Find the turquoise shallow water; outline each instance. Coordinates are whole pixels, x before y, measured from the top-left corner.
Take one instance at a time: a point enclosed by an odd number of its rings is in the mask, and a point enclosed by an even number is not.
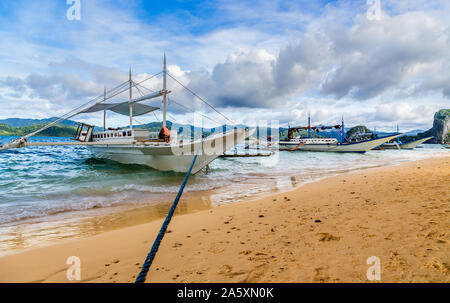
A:
[[[125,165],[93,158],[89,151],[83,147],[65,146],[67,147],[34,147],[0,152],[0,227],[5,227],[32,219],[45,220],[57,214],[66,213],[74,217],[83,215],[84,210],[117,206],[138,206],[150,204],[165,198],[164,193],[176,193],[184,177],[184,174],[157,171],[144,166],[134,165]],[[296,152],[281,152],[266,158],[237,158],[217,159],[211,165],[211,171],[207,174],[201,172],[191,177],[185,192],[214,191],[211,200],[213,204],[227,203],[258,195],[276,189],[287,189],[320,178],[351,170],[392,164],[429,157],[450,152],[435,145],[423,145],[423,147],[412,151],[371,151],[365,154],[347,154]],[[62,138],[36,137],[31,140],[71,140]],[[0,145],[10,141],[13,137],[0,137]]]

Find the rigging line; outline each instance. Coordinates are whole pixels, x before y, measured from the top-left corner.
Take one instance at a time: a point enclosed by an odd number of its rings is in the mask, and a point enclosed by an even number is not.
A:
[[[167,114],[169,117],[170,119],[170,116],[172,120],[175,120],[173,121],[178,123],[177,119],[175,118],[173,118],[175,117],[170,114],[168,112]]]
[[[129,87],[127,86],[121,89],[121,90],[116,92],[116,93],[112,95],[105,99],[108,100],[122,93],[127,91],[128,89],[129,91]]]
[[[141,125],[145,125],[145,123],[143,123],[135,118],[134,116],[133,119],[133,120],[141,124]],[[143,94],[137,86],[136,87],[136,88],[141,96],[143,96]]]
[[[155,117],[158,122],[161,122],[160,119],[159,120],[155,112],[153,110],[153,113]]]
[[[115,96],[119,93],[126,91],[124,89],[124,88],[128,89],[128,81],[117,87],[111,90],[107,91],[107,95],[106,100],[110,99]]]
[[[25,139],[34,135],[58,123],[66,120],[74,116],[80,112],[77,112],[76,111],[81,109],[95,101],[103,100],[104,96],[105,95],[100,95],[74,109],[63,115],[39,129],[33,132],[19,138],[20,139],[13,140],[13,141]],[[129,81],[125,81],[125,82],[119,85],[112,89],[109,93],[111,94],[111,92],[121,90],[124,85],[128,83],[129,83]],[[138,84],[142,83],[151,79],[162,73],[164,71],[162,71],[149,77],[136,84]],[[119,92],[109,96],[105,99],[109,99],[125,91],[125,90]]]
[[[182,107],[187,110],[191,112],[199,114],[204,117],[215,123],[221,124],[220,122],[209,117],[201,113],[197,112],[196,111],[189,108],[185,106],[180,103],[176,102],[173,98],[170,98],[170,101],[173,102],[181,107]]]
[[[215,111],[222,116],[227,120],[234,124],[235,124],[235,122],[227,117],[206,101],[199,96],[194,92],[188,88],[180,82],[169,73],[166,74],[170,77],[196,97],[206,104]]]
[[[151,92],[155,92],[155,91],[144,86],[139,84],[135,84],[138,86],[142,88]]]
[[[168,98],[168,102],[170,100],[170,102],[173,102],[182,107],[183,107],[188,110],[192,112],[196,112],[192,110],[186,107],[185,107],[179,103],[175,102],[171,97],[169,100],[169,96]],[[188,119],[188,121],[189,123],[194,124],[194,123],[192,119]],[[168,113],[167,113],[168,115],[170,114]],[[206,118],[208,118],[207,116]]]
[[[143,94],[139,88],[140,87],[135,86],[135,87],[138,91],[141,96],[143,96]],[[133,81],[133,83],[134,83],[134,82]]]
[[[35,131],[21,137],[15,140],[12,141],[15,141],[25,139],[34,135],[58,123],[66,120],[78,114],[76,111],[92,103],[92,102],[100,100],[103,96],[104,95],[100,95],[83,104],[76,108],[63,115],[62,115],[55,120],[45,125],[41,128]],[[112,89],[114,90],[123,85],[123,83],[114,88]],[[75,114],[73,113],[76,112]]]
[[[56,120],[54,121],[57,121],[61,119],[63,119],[63,117],[65,117],[82,108],[95,101],[103,99],[104,96],[103,95],[99,95],[93,99],[83,104],[76,108],[61,116]],[[110,91],[114,91],[118,89],[123,86],[126,82],[117,86]]]
[[[149,77],[135,84],[138,85],[155,77],[164,72],[162,71]]]
[[[138,120],[134,117],[133,116],[133,120],[141,124],[141,125],[145,125],[147,123],[144,123]]]
[[[143,94],[139,88],[137,84],[135,85],[137,86],[135,86],[138,91],[141,95],[142,97],[143,95]],[[152,114],[153,113],[157,121],[160,122],[160,121],[156,115],[156,114],[153,110]],[[138,85],[142,88],[146,88],[144,86]],[[142,124],[142,123],[136,120],[138,122]],[[154,92],[153,90],[152,92]],[[135,119],[134,117],[133,119]]]

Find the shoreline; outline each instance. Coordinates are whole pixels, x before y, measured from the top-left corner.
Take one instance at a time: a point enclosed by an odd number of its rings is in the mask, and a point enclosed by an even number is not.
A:
[[[174,192],[167,195],[174,196],[165,200],[160,198],[156,202],[143,205],[118,205],[112,207],[65,212],[41,218],[33,218],[15,222],[9,226],[0,226],[4,229],[16,229],[20,225],[20,243],[15,237],[2,242],[19,242],[17,246],[13,248],[3,245],[0,249],[0,257],[16,254],[32,249],[45,247],[73,240],[82,239],[106,232],[148,223],[165,218],[176,194]],[[188,192],[184,193],[174,215],[188,214],[217,207],[218,206],[253,201],[296,190],[306,185],[342,175],[379,168],[392,167],[406,163],[419,161],[424,159],[414,160],[403,159],[393,162],[389,162],[329,171],[304,179],[298,173],[286,176],[282,179],[278,175],[271,188],[257,193],[247,194],[229,202],[220,202],[214,201],[214,196],[223,196],[224,192],[216,189]],[[40,237],[36,239],[32,236],[26,237],[25,234],[32,234],[37,230]],[[59,235],[55,238],[42,236],[46,232]],[[27,230],[22,226],[33,226]],[[69,217],[75,213],[75,218]],[[159,196],[164,193],[155,193]],[[33,243],[24,245],[25,242]],[[282,185],[277,183],[284,181]],[[426,157],[429,159],[434,157]]]
[[[450,166],[449,156],[436,158],[407,162],[397,165],[350,172],[303,185],[292,190],[242,202],[223,205],[192,213],[174,216],[148,277],[147,282],[365,282],[366,257],[379,255],[383,265],[381,282],[449,282],[450,259],[449,238],[449,196],[448,185]],[[106,232],[80,239],[73,239],[43,247],[28,249],[19,253],[0,257],[0,282],[68,282],[65,273],[67,256],[80,256],[82,267],[82,282],[133,282],[162,222],[161,218],[151,222]],[[437,191],[440,196],[432,195],[432,191]]]

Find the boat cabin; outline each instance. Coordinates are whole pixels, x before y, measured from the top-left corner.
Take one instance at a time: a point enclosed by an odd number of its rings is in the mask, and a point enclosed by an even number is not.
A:
[[[117,129],[109,129],[105,131],[99,132],[95,132],[93,135],[93,140],[91,141],[97,142],[114,141],[116,142],[121,140],[126,141],[135,140],[139,142],[165,142],[165,140],[159,138],[159,132],[150,132],[149,130],[135,129],[128,129],[130,128],[124,129],[119,128]],[[170,137],[171,141],[176,140],[176,131],[170,131]]]
[[[92,135],[94,130],[94,126],[84,123],[77,123],[77,128],[76,133],[74,139],[75,140],[82,142],[88,142],[92,141]]]

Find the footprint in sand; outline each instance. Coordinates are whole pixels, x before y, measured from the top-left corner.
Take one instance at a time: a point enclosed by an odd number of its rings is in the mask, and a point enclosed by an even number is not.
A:
[[[249,272],[245,270],[234,271],[233,273],[233,267],[230,265],[223,265],[219,271],[218,270],[218,274],[223,275],[230,278],[241,275],[247,274]]]
[[[224,247],[223,249],[219,244],[215,243],[213,243],[210,245],[210,249],[209,247],[208,252],[215,253],[213,254],[218,254],[224,251]]]
[[[233,268],[232,267],[231,265],[224,265],[220,267],[222,268],[218,271],[218,274],[227,274],[231,272]]]
[[[242,282],[245,283],[254,283],[260,281],[262,276],[265,274],[268,268],[268,265],[266,264],[260,264],[255,267],[249,272],[247,276]]]
[[[328,272],[328,266],[324,266],[316,268],[315,267],[314,272],[315,272],[313,280],[319,282],[328,282],[330,279]]]
[[[331,235],[332,234],[326,233],[318,233],[318,240],[323,242],[328,241],[339,241],[340,239],[340,237]]]
[[[450,272],[450,265],[446,263],[442,262],[438,259],[434,259],[425,263],[425,265],[426,267],[434,269],[440,272],[445,274],[449,272]]]

